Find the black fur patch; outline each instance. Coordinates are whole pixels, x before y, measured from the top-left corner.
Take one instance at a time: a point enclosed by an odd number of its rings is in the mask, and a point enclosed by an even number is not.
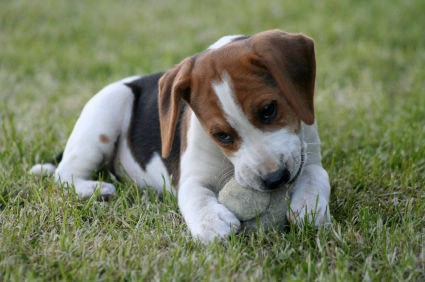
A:
[[[163,73],[159,73],[145,76],[126,84],[131,89],[135,96],[133,110],[128,139],[130,150],[138,164],[145,170],[147,165],[155,153],[161,156],[161,141],[158,106],[158,82]],[[180,146],[180,122],[178,121],[173,144],[170,156],[166,159],[162,159],[170,175],[172,175],[175,182],[179,176]]]

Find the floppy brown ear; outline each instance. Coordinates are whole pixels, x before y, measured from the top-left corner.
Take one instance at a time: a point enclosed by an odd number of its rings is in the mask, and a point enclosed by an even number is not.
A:
[[[273,30],[257,34],[256,36],[252,37],[254,50],[260,58],[261,62],[273,77],[286,99],[300,119],[307,124],[314,124],[314,110],[313,99],[315,83],[316,65],[315,60],[314,43],[312,39],[300,34],[291,34],[277,30]]]
[[[160,126],[162,146],[162,150],[161,154],[163,158],[167,158],[171,151],[176,128],[177,120],[179,116],[181,99],[188,100],[190,94],[191,74],[194,58],[188,58],[172,69],[166,72],[159,80],[159,95],[158,99],[159,115]]]

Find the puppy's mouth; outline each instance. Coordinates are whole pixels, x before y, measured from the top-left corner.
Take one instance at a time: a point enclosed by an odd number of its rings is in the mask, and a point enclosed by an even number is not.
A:
[[[304,151],[303,150],[299,156],[298,165],[298,166],[297,170],[295,172],[291,177],[289,181],[281,183],[273,188],[268,187],[264,185],[264,181],[259,177],[255,179],[257,180],[254,183],[257,185],[247,185],[254,189],[263,192],[270,192],[281,189],[288,189],[293,184],[294,184],[302,172],[305,163],[306,157],[304,153]]]
[[[298,178],[301,174],[305,164],[306,160],[306,156],[303,147],[301,151],[295,161],[295,166],[291,172],[291,176],[289,180],[283,181],[279,184],[270,185],[275,187],[266,186],[263,178],[259,175],[253,177],[252,173],[250,177],[245,178],[243,177],[237,177],[235,172],[233,175],[236,177],[237,182],[241,185],[246,187],[250,187],[255,190],[262,192],[269,192],[273,191],[277,189],[285,188],[289,188],[293,183],[295,183]],[[238,175],[241,176],[243,175]]]

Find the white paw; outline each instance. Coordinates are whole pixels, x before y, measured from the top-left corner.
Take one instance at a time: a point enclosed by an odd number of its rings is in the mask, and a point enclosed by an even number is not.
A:
[[[318,196],[320,197],[302,199],[300,198],[292,200],[290,204],[290,209],[288,209],[287,216],[288,220],[297,225],[303,225],[306,219],[309,224],[313,224],[318,227],[320,226],[327,225],[331,223],[329,206],[328,202],[325,198]]]
[[[76,191],[76,192],[81,198],[85,199],[91,197],[96,190],[100,188],[100,196],[105,199],[108,199],[114,195],[116,191],[116,189],[114,185],[109,183],[96,181],[81,180],[79,181],[75,181],[74,184]]]
[[[30,169],[29,173],[35,176],[43,176],[41,175],[51,176],[53,175],[56,169],[56,166],[52,164],[48,163],[44,164],[39,164],[35,165]]]
[[[239,230],[240,226],[240,221],[236,218],[234,214],[228,210],[225,206],[216,202],[212,202],[214,203],[209,203],[200,210],[194,212],[192,219],[188,224],[193,236],[197,238],[204,243],[212,242],[215,238],[224,239],[230,235],[233,231],[235,232]]]

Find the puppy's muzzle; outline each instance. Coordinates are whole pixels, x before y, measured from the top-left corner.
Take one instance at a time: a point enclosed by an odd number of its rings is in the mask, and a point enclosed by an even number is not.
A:
[[[286,184],[290,181],[291,177],[291,175],[288,169],[284,168],[275,171],[264,176],[262,179],[265,190],[273,190],[277,188],[281,185]]]

